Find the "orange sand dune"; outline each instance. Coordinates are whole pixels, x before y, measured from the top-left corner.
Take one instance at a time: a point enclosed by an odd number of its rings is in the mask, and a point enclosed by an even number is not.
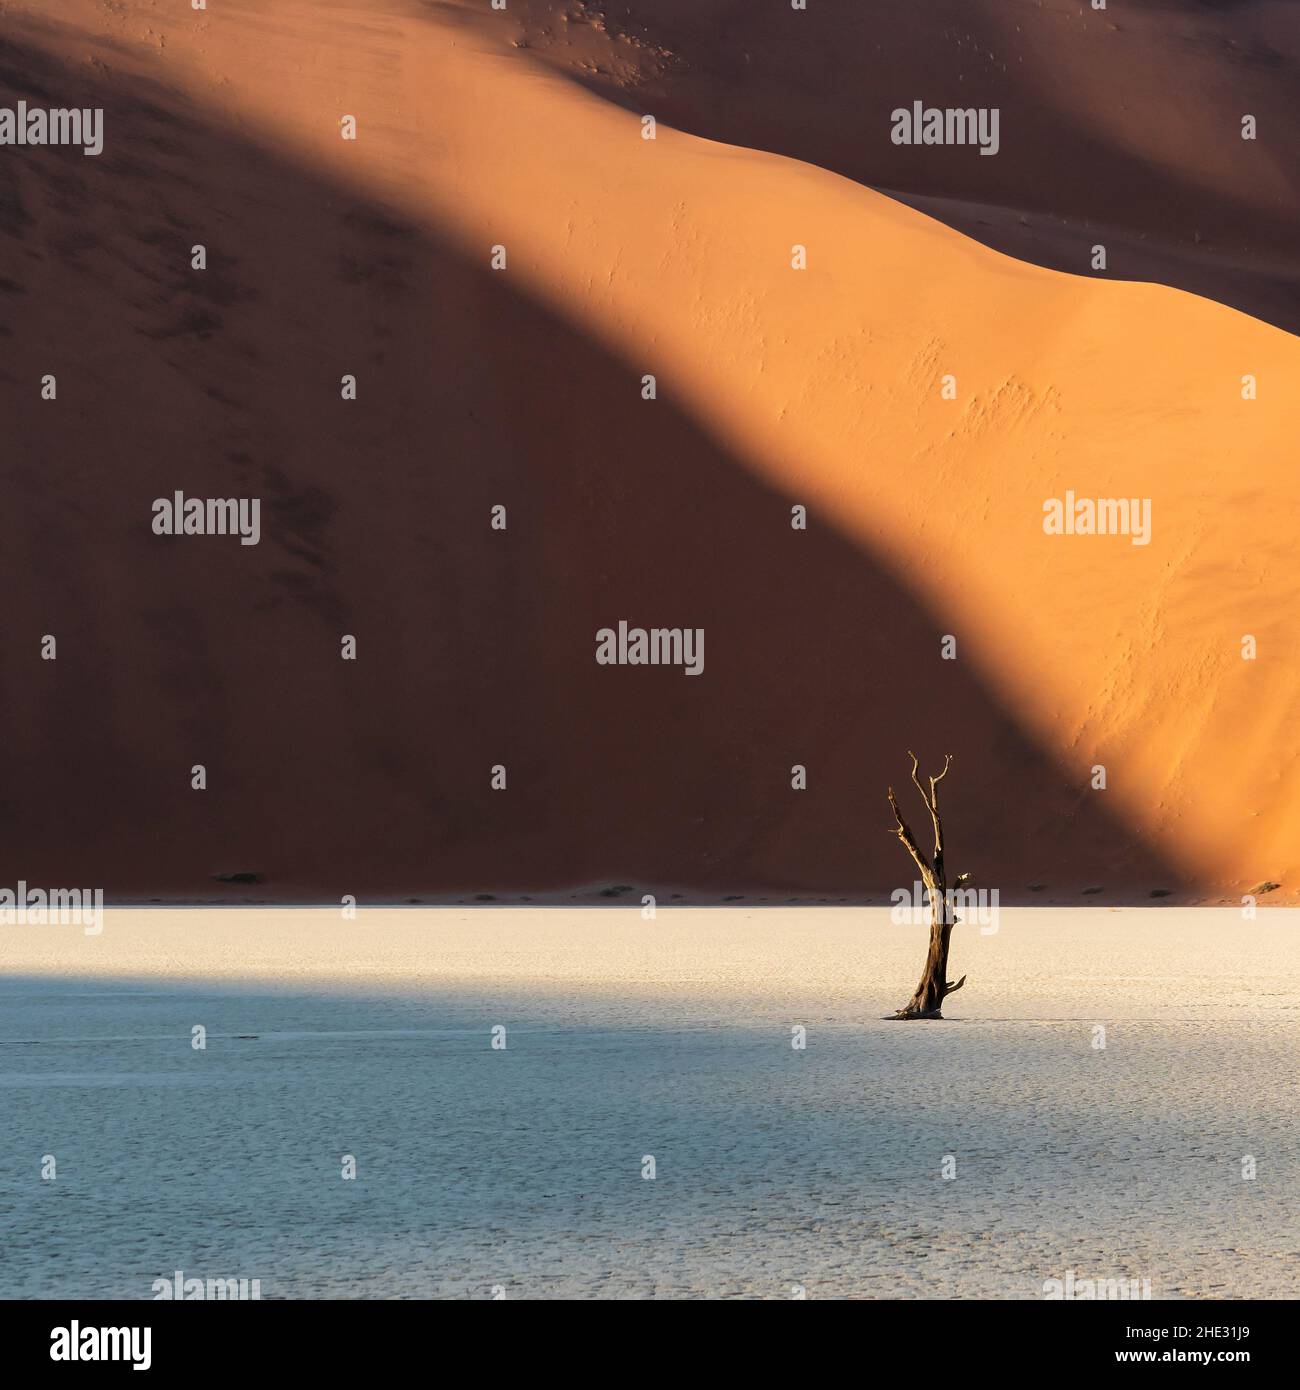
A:
[[[513,44],[610,99],[696,135],[797,157],[890,193],[996,249],[1053,268],[1093,276],[1093,246],[1105,245],[1110,278],[1153,280],[1212,297],[1295,332],[1300,330],[1300,187],[1295,170],[1300,83],[1300,12],[1286,0],[1214,4],[1199,0],[1114,0],[1102,11],[1081,0],[817,0],[804,9],[749,0],[514,0],[503,14],[471,0],[445,5],[505,47]],[[918,102],[935,107],[997,107],[1001,132],[997,156],[972,158],[970,148],[899,146],[892,141],[891,111]],[[1255,118],[1255,140],[1242,140],[1242,119]]]
[[[639,119],[421,4],[224,1],[205,15],[75,1],[52,27],[31,3],[14,7],[0,103],[37,89],[106,108],[106,153],[3,150],[3,402],[8,422],[4,722],[3,882],[101,883],[115,893],[172,898],[231,896],[212,874],[257,871],[246,897],[501,895],[615,882],[662,893],[861,896],[909,882],[882,800],[886,781],[906,782],[903,748],[957,757],[948,782],[952,857],[1010,900],[1043,883],[1043,896],[1239,893],[1266,876],[1293,888],[1300,810],[1291,791],[1296,723],[1297,340],[1220,305],[1155,285],[1092,282],[1012,261],[889,199],[812,165],[660,128],[647,142]],[[262,543],[150,534],[150,502],[173,493],[263,498]],[[706,672],[596,665],[595,632],[619,621],[706,629]],[[1066,495],[1150,499],[1151,541],[1044,534],[1043,504]],[[212,250],[207,273],[188,267],[193,242]],[[43,372],[58,373],[58,402],[39,400]],[[38,660],[44,633],[59,634],[58,661]],[[358,375],[358,400],[339,400],[342,373]],[[359,661],[339,660],[341,635],[357,636]],[[508,531],[489,529],[492,505],[509,507]],[[192,764],[208,767],[208,790],[190,790]]]

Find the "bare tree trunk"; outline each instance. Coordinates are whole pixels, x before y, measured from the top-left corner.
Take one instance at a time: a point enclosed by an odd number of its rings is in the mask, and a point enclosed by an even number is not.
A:
[[[950,769],[951,757],[946,754],[943,771],[930,779],[928,796],[917,775],[918,759],[909,751],[912,762],[912,779],[931,816],[935,837],[932,857],[927,859],[901,814],[891,786],[888,791],[889,801],[897,823],[894,832],[908,850],[920,873],[929,897],[931,909],[930,942],[923,974],[915,992],[908,1004],[894,1015],[895,1019],[940,1019],[943,1000],[965,984],[965,975],[954,984],[946,980],[950,936],[955,920],[948,896],[942,827],[937,798],[937,786]],[[960,875],[958,885],[967,882],[969,875]]]

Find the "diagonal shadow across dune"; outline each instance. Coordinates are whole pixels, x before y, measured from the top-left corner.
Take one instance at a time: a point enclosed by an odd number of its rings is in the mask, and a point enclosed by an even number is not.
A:
[[[1066,894],[1103,884],[1107,900],[1188,886],[1184,875],[1070,778],[966,664],[938,659],[946,621],[834,528],[791,531],[791,504],[677,404],[641,400],[639,373],[437,233],[261,146],[164,87],[68,71],[35,46],[6,42],[0,52],[0,101],[42,89],[110,109],[116,138],[99,160],[52,148],[0,163],[0,378],[8,523],[0,561],[5,662],[0,672],[0,881],[104,886],[112,899],[392,899],[467,892],[528,893],[618,882],[662,894],[858,897],[882,894],[908,879],[882,811],[884,786],[904,774],[903,748],[958,757],[948,800],[949,836],[961,863],[1013,901],[1034,881]],[[707,674],[596,666],[595,631],[620,620],[706,629]],[[186,496],[262,498],[262,541],[152,535],[152,501]],[[232,871],[260,877],[244,890],[213,882]],[[791,791],[792,765],[809,768],[808,791]],[[341,400],[340,379],[357,375],[358,400]],[[57,377],[57,400],[41,400],[42,375]],[[508,508],[508,530],[490,529],[494,505]],[[343,636],[356,637],[358,660],[339,659]],[[196,244],[207,246],[207,271],[190,269]],[[57,637],[57,660],[40,659],[44,636]]]

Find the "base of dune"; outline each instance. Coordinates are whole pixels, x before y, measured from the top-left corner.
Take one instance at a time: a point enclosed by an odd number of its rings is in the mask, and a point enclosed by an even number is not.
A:
[[[1285,119],[1290,28],[1277,15],[1183,20],[1088,17],[1085,49],[1077,5],[896,6],[898,23],[853,22],[860,52],[913,54],[931,102],[973,94],[970,63],[998,54],[991,103],[1009,93],[1002,155],[893,146],[888,92],[851,63],[829,84],[817,64],[838,7],[751,6],[783,52],[819,74],[773,117],[794,132],[832,131],[834,149],[764,141],[762,129],[700,127],[678,81],[646,108],[613,103],[573,66],[575,34],[636,59],[604,5],[445,6],[409,0],[225,0],[200,12],[179,4],[19,1],[7,7],[0,105],[38,97],[104,110],[105,150],[8,149],[0,211],[0,333],[11,350],[0,388],[10,444],[0,468],[13,519],[0,558],[10,658],[0,678],[6,737],[0,883],[101,886],[110,899],[394,900],[641,883],[778,901],[888,892],[903,869],[883,793],[908,779],[908,747],[931,769],[955,757],[943,794],[954,867],[1012,897],[1034,883],[1136,899],[1236,900],[1266,879],[1296,902],[1300,829],[1292,732],[1300,721],[1296,563],[1299,340],[1207,297],[1149,282],[1116,241],[1105,273],[1073,248],[1069,275],[1010,257],[856,180],[951,204],[990,180],[1017,255],[1040,255],[1044,202],[1102,217],[1086,189],[1173,210],[1186,265],[1236,263],[1238,217],[1250,228],[1252,300],[1291,283]],[[597,664],[596,634],[623,621],[706,633],[704,674]],[[176,493],[261,500],[261,541],[153,534],[152,504]],[[1149,535],[1055,534],[1043,510],[1067,497],[1151,504]],[[1085,99],[1121,51],[1139,113],[1102,96],[1055,112],[1040,142],[1041,99],[1014,70]],[[1190,52],[1217,104],[1193,112],[1146,82]],[[1232,40],[1262,62],[1239,97]],[[554,13],[559,50],[519,30]],[[1243,150],[1239,111],[1258,112],[1262,138]],[[258,894],[226,894],[229,874],[258,876]],[[971,41],[1004,20],[1022,36]],[[845,147],[870,165],[836,174]]]
[[[1300,1174],[1293,1134],[1300,1021],[1300,943],[1293,914],[1203,910],[1003,910],[991,928],[959,928],[951,964],[970,979],[943,1022],[910,1029],[881,1020],[911,993],[924,951],[924,927],[892,924],[887,910],[778,910],[588,909],[363,909],[354,922],[323,910],[110,911],[98,937],[75,926],[8,926],[0,937],[0,1089],[5,1094],[0,1169],[12,1199],[0,1297],[151,1298],[154,1279],[258,1278],[263,1298],[784,1298],[793,1297],[1042,1299],[1055,1281],[1111,1280],[1153,1298],[1289,1297],[1300,1234],[1293,1196]],[[41,1181],[44,1154],[58,1161],[55,1180]]]

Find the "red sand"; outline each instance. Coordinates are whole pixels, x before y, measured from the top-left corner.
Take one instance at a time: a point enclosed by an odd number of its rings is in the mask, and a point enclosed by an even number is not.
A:
[[[415,3],[223,0],[206,14],[72,0],[55,26],[15,4],[0,67],[0,97],[106,107],[106,152],[0,150],[0,322],[6,521],[0,882],[104,886],[111,896],[299,900],[537,893],[616,884],[695,896],[862,897],[911,882],[883,800],[886,782],[906,786],[906,749],[956,762],[946,783],[951,861],[1012,901],[1235,896],[1267,877],[1295,896],[1300,810],[1295,796],[1297,340],[1255,319],[1173,289],[1063,275],[1006,258],[878,193],[819,168],[661,128],[649,143],[630,113],[539,67],[529,51]],[[596,665],[595,633],[619,622],[706,629],[706,673]],[[262,498],[262,541],[152,535],[150,505],[175,492]],[[1066,493],[1152,499],[1152,542],[1044,535],[1041,505]],[[264,880],[245,888],[212,879],[242,870]],[[58,375],[58,401],[39,400],[43,373]],[[190,270],[193,243],[209,246],[210,269]],[[355,144],[338,138],[343,113],[360,120]],[[358,401],[338,398],[345,372],[359,376]],[[340,661],[341,635],[357,636],[359,661]],[[44,633],[58,635],[58,661],[39,660]],[[790,529],[792,505],[809,507],[809,530]],[[509,507],[508,531],[488,527],[495,503]],[[808,246],[808,270],[790,269],[792,244]],[[509,269],[489,269],[494,244],[509,247]],[[208,790],[190,790],[192,764],[207,766]]]
[[[1202,0],[1114,0],[1101,12],[1083,0],[814,0],[805,11],[749,0],[513,0],[504,15],[472,0],[455,0],[461,17],[504,44],[522,43],[526,52],[616,102],[697,135],[795,157],[888,192],[999,251],[1058,269],[1092,276],[1092,246],[1105,244],[1110,278],[1152,280],[1206,295],[1293,331],[1300,330],[1300,182],[1294,177],[1300,85],[1300,16],[1287,0],[1210,4]],[[918,100],[935,107],[997,106],[1002,135],[997,157],[974,159],[961,147],[894,145],[889,114]],[[1256,140],[1241,139],[1245,114],[1256,120]]]

